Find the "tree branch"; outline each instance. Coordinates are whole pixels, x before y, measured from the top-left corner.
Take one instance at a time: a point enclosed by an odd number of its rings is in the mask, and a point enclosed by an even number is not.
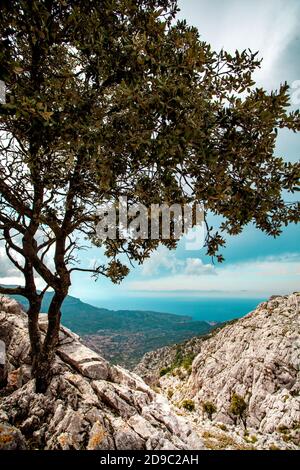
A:
[[[13,194],[13,190],[2,180],[4,179],[0,179],[0,192],[3,196],[6,201],[21,215],[25,215],[31,218],[32,216],[32,212],[30,208],[28,207],[20,200]]]
[[[7,295],[19,295],[23,296],[27,298],[27,296],[25,288],[21,287],[22,286],[16,287],[8,287],[0,286],[0,294]]]

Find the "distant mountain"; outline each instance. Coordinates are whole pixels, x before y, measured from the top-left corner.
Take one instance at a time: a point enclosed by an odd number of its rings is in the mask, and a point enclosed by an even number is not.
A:
[[[215,326],[203,321],[194,321],[191,317],[150,311],[110,310],[93,306],[73,296],[67,296],[62,308],[62,324],[82,336],[87,345],[111,361],[132,368],[141,358],[148,351],[183,341],[197,335],[204,335],[211,331]],[[42,306],[42,311],[47,312],[53,293],[49,292],[45,294]],[[20,296],[12,296],[17,300],[27,309],[28,305],[27,300]]]

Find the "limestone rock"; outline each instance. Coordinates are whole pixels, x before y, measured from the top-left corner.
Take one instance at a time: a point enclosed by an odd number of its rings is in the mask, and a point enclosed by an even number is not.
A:
[[[198,353],[192,364],[192,372],[180,366],[159,379],[159,388],[148,386],[141,377],[118,366],[112,366],[100,356],[82,344],[79,337],[63,327],[60,331],[58,348],[53,367],[54,375],[46,394],[36,394],[34,381],[31,377],[27,317],[16,302],[2,298],[0,304],[0,338],[6,345],[6,363],[10,385],[16,388],[13,392],[0,398],[0,419],[4,426],[17,425],[19,430],[11,445],[22,446],[24,437],[30,448],[43,449],[135,450],[222,449],[246,450],[257,449],[300,449],[300,352],[299,293],[290,296],[271,298],[245,317],[209,335],[205,340],[197,341],[191,346],[194,352],[198,349]],[[230,410],[231,398],[234,392],[245,399],[247,407],[247,431],[238,419],[236,425]],[[211,401],[217,407],[211,422],[203,411],[203,402]],[[40,324],[43,335],[47,327],[47,318],[41,314]],[[155,368],[159,370],[159,353],[155,353]],[[191,350],[187,341],[182,348],[190,354]],[[164,366],[168,365],[167,354],[163,355]],[[168,357],[174,361],[173,351]]]
[[[0,423],[0,450],[26,450],[26,445],[24,437],[18,429],[6,423]]]
[[[246,403],[247,426],[258,436],[265,435],[265,441],[257,437],[259,445],[291,448],[295,445],[300,446],[300,303],[300,293],[287,296],[274,297],[258,306],[255,310],[243,318],[225,327],[202,343],[200,352],[193,362],[190,377],[181,379],[180,374],[168,374],[160,379],[160,385],[163,393],[172,393],[172,401],[180,404],[185,400],[192,400],[195,406],[194,419],[199,427],[205,420],[203,413],[203,403],[212,402],[217,409],[213,417],[214,422],[220,422],[229,427],[234,423],[230,409],[233,392],[242,397]],[[236,423],[242,430],[242,422]]]
[[[3,421],[11,424],[18,423],[18,428],[34,448],[51,450],[58,449],[64,450],[77,449],[103,450],[170,449],[179,449],[202,448],[202,441],[185,418],[176,416],[176,411],[164,397],[154,392],[140,377],[120,367],[112,366],[100,356],[82,344],[77,336],[62,326],[60,333],[57,354],[53,367],[53,378],[46,394],[36,394],[34,381],[30,376],[30,368],[27,364],[30,360],[27,327],[27,316],[14,303],[4,301],[7,310],[0,311],[1,320],[0,338],[6,342],[10,379],[16,390],[7,396],[0,398],[0,416]],[[43,335],[47,327],[46,317],[41,314],[40,325]]]
[[[107,362],[96,353],[92,351],[85,346],[74,340],[71,344],[66,344],[65,342],[61,343],[58,349],[58,354],[61,359],[75,368],[79,372],[84,376],[93,379],[107,379],[109,375],[109,366]]]

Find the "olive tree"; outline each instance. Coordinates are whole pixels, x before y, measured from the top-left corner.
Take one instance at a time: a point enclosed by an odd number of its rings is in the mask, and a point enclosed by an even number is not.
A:
[[[45,391],[51,377],[51,363],[57,342],[62,305],[70,287],[73,271],[88,271],[97,276],[106,276],[118,284],[128,272],[128,263],[122,261],[126,256],[131,263],[142,263],[161,242],[171,248],[176,247],[176,240],[122,239],[99,241],[96,236],[97,208],[105,203],[115,203],[120,196],[126,196],[129,204],[142,203],[148,207],[152,204],[201,203],[207,212],[221,215],[223,221],[220,228],[208,230],[206,241],[207,253],[223,261],[219,249],[224,243],[224,233],[239,234],[246,224],[253,223],[269,235],[278,236],[282,225],[299,220],[299,206],[284,202],[283,193],[295,191],[299,180],[299,165],[288,163],[274,154],[277,132],[284,127],[298,132],[300,125],[299,112],[288,113],[289,96],[287,83],[270,93],[256,87],[252,77],[261,62],[250,50],[230,54],[224,51],[215,52],[200,36],[196,28],[176,19],[178,8],[175,0],[2,0],[0,8],[0,78],[6,85],[6,101],[0,105],[0,231],[8,259],[22,274],[25,283],[17,288],[1,287],[0,293],[24,295],[29,301],[28,322],[34,374],[38,391]],[[77,252],[87,241],[104,247],[107,263],[91,267],[79,264]],[[48,328],[45,338],[41,337],[38,320],[42,300],[47,288],[54,292],[48,312]],[[36,286],[37,276],[44,281],[45,288],[40,292]]]

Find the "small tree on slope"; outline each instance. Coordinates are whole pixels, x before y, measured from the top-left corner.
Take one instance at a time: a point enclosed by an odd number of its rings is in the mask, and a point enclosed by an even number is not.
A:
[[[95,243],[96,207],[108,201],[114,203],[122,195],[127,195],[129,204],[140,202],[149,207],[151,203],[203,203],[206,211],[223,216],[222,231],[237,235],[250,221],[271,236],[279,235],[281,225],[298,220],[300,207],[286,204],[282,197],[283,190],[293,192],[299,180],[299,165],[287,163],[274,155],[277,129],[299,130],[299,113],[288,114],[288,87],[286,83],[271,94],[253,87],[252,73],[260,64],[255,54],[245,51],[231,55],[223,51],[216,53],[201,39],[197,30],[181,21],[175,22],[177,6],[174,0],[64,0],[2,0],[0,8],[0,79],[6,83],[6,103],[0,104],[0,229],[8,258],[24,277],[24,286],[16,288],[0,287],[1,294],[20,294],[29,300],[29,331],[37,390],[44,392],[51,378],[51,364],[57,342],[62,305],[69,289],[73,271],[91,271],[95,276],[104,275],[118,284],[129,270],[119,257],[125,254],[131,262],[142,263],[161,242],[171,248],[176,247],[176,240],[108,240],[103,244],[108,263],[92,268],[78,265],[76,252],[84,243],[85,238]],[[48,313],[48,330],[42,342],[38,318],[44,293],[50,287],[54,292]],[[208,231],[206,244],[208,255],[216,255],[224,240],[220,233]],[[37,276],[43,279],[46,288],[40,293],[36,287]]]

